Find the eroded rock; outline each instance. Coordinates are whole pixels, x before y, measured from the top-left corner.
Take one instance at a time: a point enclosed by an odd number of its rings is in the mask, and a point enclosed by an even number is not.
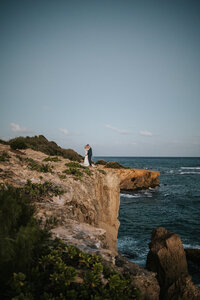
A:
[[[130,192],[136,190],[146,189],[152,187],[150,188],[154,188],[160,184],[160,180],[158,176],[161,174],[159,172],[146,170],[140,169],[115,169],[115,171],[120,177],[120,190],[123,192]]]
[[[152,271],[157,273],[157,277],[160,287],[160,299],[165,300],[189,300],[187,299],[194,300],[200,299],[200,293],[199,289],[195,286],[190,277],[188,273],[187,263],[186,258],[185,252],[180,238],[177,234],[167,231],[164,227],[159,227],[152,231],[151,241],[149,245],[150,250],[147,257],[147,261],[146,266],[148,270]]]

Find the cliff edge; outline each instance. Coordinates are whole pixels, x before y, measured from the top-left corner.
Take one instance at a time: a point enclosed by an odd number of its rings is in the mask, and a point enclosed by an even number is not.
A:
[[[39,193],[40,197],[36,201],[36,217],[44,223],[47,220],[51,220],[54,224],[52,231],[53,236],[61,239],[69,245],[74,245],[86,252],[99,254],[104,259],[120,270],[123,273],[128,271],[130,265],[134,283],[140,288],[142,295],[141,299],[157,300],[159,293],[159,287],[154,273],[146,271],[117,254],[117,237],[119,225],[118,217],[120,201],[120,177],[115,170],[109,169],[103,170],[99,167],[89,168],[83,166],[83,165],[58,156],[54,157],[45,154],[31,149],[27,149],[20,151],[10,149],[10,145],[4,145],[0,144],[0,155],[2,159],[0,162],[0,183],[6,183],[18,187],[24,187],[34,193]]]

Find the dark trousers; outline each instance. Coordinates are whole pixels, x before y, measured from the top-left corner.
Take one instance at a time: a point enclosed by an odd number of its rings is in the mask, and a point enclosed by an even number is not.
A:
[[[90,155],[88,155],[88,157],[89,165],[92,166],[92,159],[91,161],[92,156]]]

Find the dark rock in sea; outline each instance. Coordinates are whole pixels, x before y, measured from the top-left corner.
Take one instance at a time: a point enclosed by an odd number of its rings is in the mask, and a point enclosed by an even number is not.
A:
[[[127,251],[124,251],[123,254],[123,256],[127,257],[129,259],[135,259],[137,255],[135,253],[131,253]]]
[[[108,163],[104,160],[99,160],[95,163],[98,165],[98,164],[101,165],[106,165]]]
[[[185,252],[180,238],[177,234],[167,231],[164,227],[159,227],[152,231],[151,241],[149,245],[150,250],[147,257],[147,261],[146,266],[148,270],[152,271],[157,273],[157,277],[160,287],[160,299],[165,300],[200,300],[200,290],[194,284],[189,276]]]
[[[192,262],[196,265],[200,266],[200,249],[192,249],[188,248],[190,249],[185,249],[186,256],[187,260]]]

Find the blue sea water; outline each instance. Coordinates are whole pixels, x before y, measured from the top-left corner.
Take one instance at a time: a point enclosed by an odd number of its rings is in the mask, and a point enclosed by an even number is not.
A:
[[[150,241],[152,229],[161,226],[165,227],[169,231],[177,233],[181,238],[185,248],[196,248],[200,249],[200,158],[144,157],[95,157],[95,162],[99,159],[103,159],[107,161],[117,161],[125,166],[136,168],[159,171],[160,173],[160,186],[152,189],[137,191],[131,195],[127,194],[121,194],[119,216],[120,226],[118,236],[118,251],[123,255],[127,257],[131,260],[144,267],[145,266],[147,254],[149,249],[148,245]],[[199,271],[194,265],[190,271],[196,284],[200,284],[200,276]]]

